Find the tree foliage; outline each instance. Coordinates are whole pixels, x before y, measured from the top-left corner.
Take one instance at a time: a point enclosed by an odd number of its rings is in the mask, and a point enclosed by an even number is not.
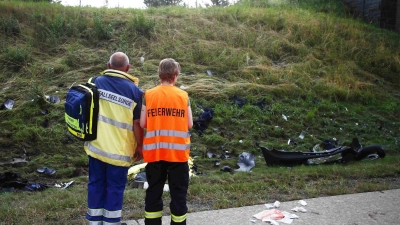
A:
[[[144,0],[144,4],[148,7],[153,7],[170,6],[176,6],[182,3],[182,0]]]
[[[225,6],[229,5],[229,0],[211,0],[213,6]]]

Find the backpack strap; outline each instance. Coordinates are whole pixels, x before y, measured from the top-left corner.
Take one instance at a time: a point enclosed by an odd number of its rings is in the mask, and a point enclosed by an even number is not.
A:
[[[90,79],[86,82],[88,83],[97,86],[95,84],[95,80],[96,80],[98,76],[96,76],[89,78]]]

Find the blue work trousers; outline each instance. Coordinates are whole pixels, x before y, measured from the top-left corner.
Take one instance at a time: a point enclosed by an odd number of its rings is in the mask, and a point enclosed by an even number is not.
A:
[[[89,156],[89,171],[88,194],[88,209],[86,217],[90,224],[100,224],[119,223],[121,219],[124,192],[127,180],[128,167],[116,166],[103,162],[93,157]]]

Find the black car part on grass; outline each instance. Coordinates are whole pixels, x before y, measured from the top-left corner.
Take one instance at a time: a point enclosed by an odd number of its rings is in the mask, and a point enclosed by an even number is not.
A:
[[[200,137],[208,127],[209,124],[212,119],[214,114],[214,110],[212,109],[205,108],[201,114],[198,119],[193,121],[193,129],[197,132]]]
[[[291,166],[303,164],[308,165],[310,159],[329,157],[335,155],[340,154],[340,158],[335,161],[338,162],[347,162],[355,160],[360,160],[368,157],[369,155],[374,154],[382,158],[386,156],[386,150],[380,145],[373,145],[362,147],[359,143],[357,138],[354,138],[352,143],[350,147],[346,146],[335,147],[324,151],[316,152],[302,152],[300,151],[290,152],[282,150],[269,150],[267,147],[259,146],[263,154],[265,161],[268,166],[281,165],[287,166]]]

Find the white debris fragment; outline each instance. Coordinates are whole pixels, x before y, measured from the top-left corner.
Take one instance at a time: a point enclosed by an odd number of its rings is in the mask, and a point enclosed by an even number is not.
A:
[[[280,224],[276,221],[268,218],[266,218],[261,221],[266,222],[268,222],[273,225],[278,225]]]
[[[145,59],[144,57],[140,57],[140,61],[142,65],[143,64]]]
[[[291,209],[292,211],[299,212],[307,212],[307,210],[306,209],[302,207],[298,207],[296,206],[295,208]]]
[[[294,219],[299,219],[299,217],[295,214],[290,214],[286,216],[285,215],[285,219],[287,216],[287,218]]]
[[[287,115],[286,117],[283,113],[282,116],[285,121],[287,121]]]
[[[168,184],[164,184],[163,192],[164,191],[165,192],[169,192],[169,185]],[[147,189],[149,185],[148,186],[148,182],[144,182],[143,187],[143,189],[147,190],[145,189]]]
[[[274,206],[273,204],[265,204],[265,205],[267,209],[271,209],[275,207]]]
[[[306,201],[302,200],[299,200],[298,203],[304,206],[308,205],[307,204]]]
[[[346,111],[348,111],[347,107],[345,107]]]
[[[304,139],[305,135],[305,133],[303,131],[299,136],[300,139]]]
[[[185,90],[189,88],[190,87],[187,87],[183,85],[182,86],[181,84],[180,89]]]
[[[255,223],[256,223],[256,220],[252,219],[251,218],[250,222]]]
[[[278,201],[276,201],[272,204],[265,204],[266,208],[269,209],[275,208],[279,208],[281,203]]]
[[[239,143],[243,143],[243,140],[239,140]]]

